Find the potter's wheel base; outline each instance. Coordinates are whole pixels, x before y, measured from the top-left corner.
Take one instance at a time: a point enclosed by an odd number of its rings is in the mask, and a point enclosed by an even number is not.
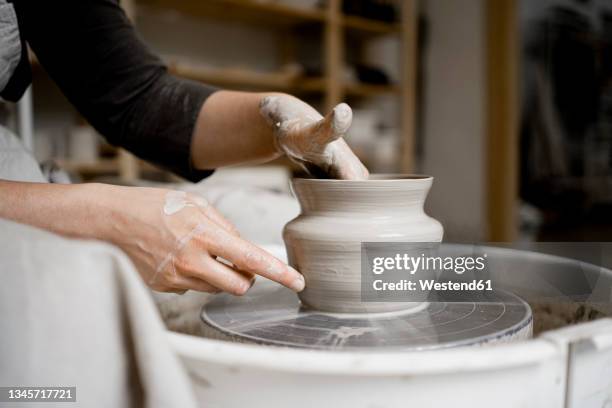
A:
[[[204,323],[236,341],[294,347],[318,349],[339,349],[373,351],[392,350],[415,351],[503,342],[530,338],[532,330],[532,316],[530,306],[517,296],[503,291],[493,292],[486,303],[464,302],[459,303],[439,302],[425,304],[421,307],[408,312],[379,313],[375,314],[330,314],[301,308],[300,302],[293,292],[269,281],[260,280],[245,296],[239,297],[223,294],[216,296],[203,307],[201,316]]]

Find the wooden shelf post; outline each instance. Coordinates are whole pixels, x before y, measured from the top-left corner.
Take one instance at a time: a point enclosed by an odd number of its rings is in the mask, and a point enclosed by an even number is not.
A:
[[[517,212],[518,190],[518,101],[519,83],[518,76],[519,48],[518,44],[519,34],[517,22],[517,9],[518,5],[516,0],[487,0],[485,4],[486,10],[486,65],[486,129],[487,151],[486,174],[488,237],[490,241],[511,241],[516,238],[518,226]]]
[[[119,149],[118,154],[119,176],[122,181],[130,182],[138,180],[140,176],[140,171],[138,159],[131,154],[127,151],[123,149]]]
[[[122,149],[119,149],[118,154],[118,164],[119,168],[118,170],[119,176],[122,181],[131,182],[138,180],[140,176],[140,171],[138,159],[126,150]],[[134,22],[136,15],[135,0],[123,0],[122,5],[126,14],[131,21]]]
[[[403,173],[410,173],[414,172],[415,164],[414,151],[416,123],[416,101],[417,55],[418,13],[417,0],[403,0],[401,3],[401,36],[400,40],[401,54],[401,84],[400,103],[401,143],[402,147],[400,168]]]
[[[342,76],[344,54],[343,51],[344,47],[343,38],[341,12],[341,0],[329,0],[327,6],[327,17],[325,25],[324,58],[325,56],[325,81],[326,85],[325,104],[325,113],[329,112],[336,105],[341,102],[343,97]]]

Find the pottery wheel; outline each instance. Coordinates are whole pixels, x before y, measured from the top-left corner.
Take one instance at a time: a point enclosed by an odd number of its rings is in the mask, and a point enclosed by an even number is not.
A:
[[[206,324],[237,341],[295,347],[319,349],[358,349],[369,350],[376,349],[427,350],[530,338],[532,328],[532,316],[530,306],[518,297],[507,292],[498,291],[489,295],[486,302],[463,302],[459,303],[443,302],[428,303],[407,313],[398,312],[375,314],[330,314],[304,309],[293,292],[272,282],[260,280],[244,297],[236,297],[226,294],[216,296],[202,308],[201,318]]]

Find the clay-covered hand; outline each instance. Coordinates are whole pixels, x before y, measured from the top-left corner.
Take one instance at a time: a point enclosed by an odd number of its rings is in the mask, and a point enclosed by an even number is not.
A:
[[[102,203],[108,215],[105,221],[108,225],[105,239],[122,248],[132,260],[146,283],[155,290],[181,293],[190,289],[206,292],[217,292],[224,291],[241,296],[253,285],[256,275],[267,277],[297,291],[304,289],[304,279],[297,271],[263,250],[241,238],[235,228],[202,197],[197,195],[164,189],[104,186],[107,190]]]
[[[277,149],[302,166],[312,175],[321,178],[354,179],[368,179],[369,172],[349,147],[342,137],[348,130],[352,121],[352,112],[350,107],[344,103],[338,104],[325,118],[321,115],[311,106],[295,97],[288,95],[281,94],[263,97],[260,106],[260,111],[266,120],[274,129],[274,136]]]

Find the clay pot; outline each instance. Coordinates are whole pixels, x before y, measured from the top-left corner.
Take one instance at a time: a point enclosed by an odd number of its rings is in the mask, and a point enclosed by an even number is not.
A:
[[[361,242],[441,242],[444,230],[439,222],[425,214],[423,205],[434,178],[428,176],[398,175],[394,176],[372,176],[369,180],[359,181],[320,179],[294,179],[292,186],[301,206],[301,214],[286,225],[283,234],[290,264],[304,275],[307,288],[298,295],[305,307],[329,312],[354,313],[388,312],[418,306],[413,303],[383,302],[361,302]]]

